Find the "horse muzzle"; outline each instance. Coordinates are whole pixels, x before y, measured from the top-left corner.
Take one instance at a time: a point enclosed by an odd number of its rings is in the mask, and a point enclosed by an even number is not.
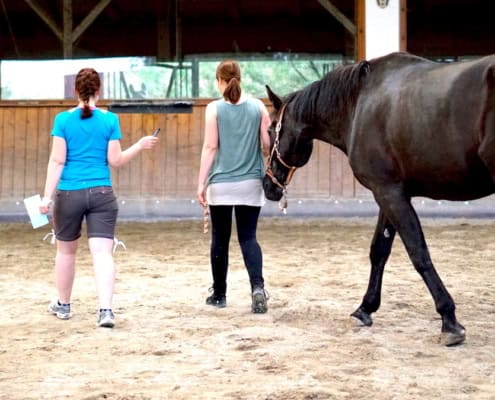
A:
[[[267,175],[263,178],[263,188],[265,195],[268,200],[275,201],[279,201],[282,197],[283,193],[283,189],[273,181],[271,176]]]

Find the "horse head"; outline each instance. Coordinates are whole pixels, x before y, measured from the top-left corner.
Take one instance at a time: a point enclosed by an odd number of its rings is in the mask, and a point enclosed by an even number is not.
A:
[[[290,103],[291,95],[285,102],[271,90],[269,86],[266,86],[268,96],[273,106],[274,111],[271,116],[271,124],[269,128],[269,132],[271,141],[271,148],[270,155],[267,161],[266,170],[266,174],[263,181],[263,186],[266,197],[270,200],[279,201],[285,193],[287,186],[290,182],[295,170],[307,163],[311,155],[313,147],[313,139],[310,135],[311,131],[311,127],[299,121],[291,112],[292,108]]]

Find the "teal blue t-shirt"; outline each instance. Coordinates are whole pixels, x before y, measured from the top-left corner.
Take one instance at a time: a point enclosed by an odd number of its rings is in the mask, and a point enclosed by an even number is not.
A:
[[[111,186],[111,174],[107,159],[108,141],[113,140],[118,140],[122,137],[117,114],[104,110],[94,109],[92,117],[81,119],[81,108],[74,108],[57,114],[55,118],[51,135],[65,139],[67,149],[66,160],[58,186],[58,190],[76,190],[99,186]]]
[[[218,149],[208,177],[208,183],[235,182],[251,179],[261,179],[264,175],[264,167],[260,141],[261,112],[259,102],[252,97],[239,104],[229,104],[222,99],[216,101],[217,111],[218,143]]]

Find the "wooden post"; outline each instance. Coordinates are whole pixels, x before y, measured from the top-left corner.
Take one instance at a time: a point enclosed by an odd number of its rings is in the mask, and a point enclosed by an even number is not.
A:
[[[72,27],[73,23],[72,0],[64,0],[63,3],[63,55],[64,59],[71,59],[73,55],[73,47],[72,34],[73,30]]]
[[[356,26],[355,47],[355,53],[356,61],[360,61],[365,59],[365,39],[366,41],[365,34],[365,0],[355,0],[355,22]]]
[[[400,0],[400,51],[407,51],[407,0]]]
[[[172,7],[170,2],[164,3],[160,2],[158,6],[157,25],[157,61],[161,61],[170,60],[172,52],[171,47],[171,41],[172,33],[171,35],[172,18],[171,13]]]
[[[179,6],[179,0],[175,0],[175,55],[175,60],[178,61],[182,61],[182,27]]]

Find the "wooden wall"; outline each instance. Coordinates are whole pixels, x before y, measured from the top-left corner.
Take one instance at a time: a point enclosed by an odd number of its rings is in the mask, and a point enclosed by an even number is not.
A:
[[[119,170],[113,172],[113,182],[120,199],[194,199],[203,136],[205,107],[209,100],[203,99],[194,102],[193,112],[189,114],[119,114],[123,134],[122,147],[126,148],[143,135],[151,133],[156,127],[161,127],[160,142],[155,149],[141,153],[138,157]],[[37,192],[42,194],[51,144],[50,133],[54,116],[59,112],[72,107],[75,103],[68,101],[2,101],[0,105],[0,206],[13,201],[18,201]],[[345,156],[337,149],[325,143],[315,142],[313,154],[309,163],[303,168],[297,171],[290,187],[290,198],[315,198],[319,199],[335,197],[351,198],[370,195],[353,178]],[[103,102],[99,105],[103,108],[109,104]]]

